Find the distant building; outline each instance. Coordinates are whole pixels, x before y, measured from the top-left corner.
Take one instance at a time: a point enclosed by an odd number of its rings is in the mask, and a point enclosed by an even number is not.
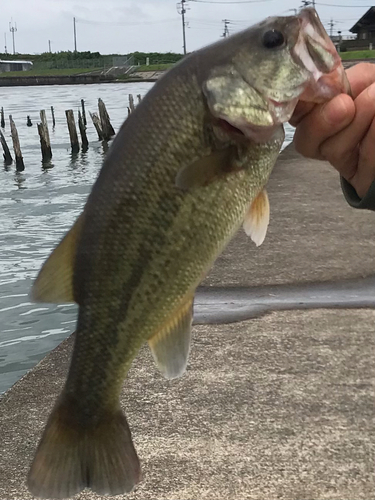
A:
[[[15,60],[14,61],[10,60],[0,60],[0,72],[21,71],[26,71],[32,69],[33,64],[31,61]]]
[[[356,37],[353,39],[345,39],[348,37],[343,37],[341,44],[341,50],[360,50],[375,49],[375,6],[369,8],[367,12],[357,21],[349,31]]]

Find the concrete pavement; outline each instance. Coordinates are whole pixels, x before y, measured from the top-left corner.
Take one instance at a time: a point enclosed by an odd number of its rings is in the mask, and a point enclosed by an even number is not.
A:
[[[194,337],[189,367],[183,378],[170,382],[164,380],[157,371],[147,347],[142,350],[133,365],[122,394],[122,406],[126,412],[143,468],[144,479],[135,492],[122,498],[133,500],[327,500],[375,500],[375,401],[374,397],[375,309],[317,310],[277,311],[252,320],[224,325],[199,325],[194,327]],[[375,213],[352,210],[343,200],[336,174],[325,164],[302,159],[289,147],[281,156],[269,185],[272,219],[264,246],[257,249],[242,232],[237,235],[204,282],[207,287],[224,287],[316,282],[369,276],[375,273]],[[65,378],[73,341],[69,338],[4,395],[0,403],[0,500],[27,500],[31,498],[26,489],[24,480],[34,451],[49,412]],[[75,498],[82,500],[102,498],[86,490]]]

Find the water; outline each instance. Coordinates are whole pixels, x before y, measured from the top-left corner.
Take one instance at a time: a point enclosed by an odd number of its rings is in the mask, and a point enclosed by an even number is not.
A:
[[[16,172],[14,166],[0,169],[0,249],[0,393],[5,391],[52,349],[56,346],[74,330],[76,318],[76,306],[64,305],[32,304],[28,298],[28,292],[40,266],[61,237],[69,228],[81,210],[100,168],[106,149],[105,145],[98,140],[87,111],[97,111],[97,100],[100,96],[105,103],[115,130],[119,128],[127,114],[127,94],[145,94],[153,84],[143,83],[0,88],[0,106],[4,107],[6,114],[11,113],[18,129],[25,166],[25,172]],[[87,152],[71,155],[65,115],[65,109],[78,110],[81,98],[85,99],[88,122],[88,138],[90,145]],[[55,108],[56,126],[54,131],[50,130],[53,158],[47,169],[42,166],[39,139],[36,124],[39,120],[39,109],[46,109],[49,122],[51,105]],[[293,130],[288,126],[286,143],[291,141]],[[26,115],[31,117],[33,127],[26,127]],[[8,123],[4,134],[11,145]]]

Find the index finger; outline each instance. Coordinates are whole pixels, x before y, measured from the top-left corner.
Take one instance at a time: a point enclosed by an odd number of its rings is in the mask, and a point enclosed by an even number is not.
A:
[[[371,63],[360,63],[348,68],[346,72],[351,89],[353,100],[368,87],[375,82],[375,64]],[[304,117],[310,113],[316,104],[311,102],[299,101],[289,122],[292,126],[297,127]]]
[[[346,71],[349,82],[352,90],[353,98],[354,99],[360,94],[368,87],[375,82],[375,64],[371,63],[360,63],[351,67]]]
[[[300,101],[297,104],[297,105],[289,122],[293,127],[297,127],[297,126],[304,117],[313,109],[316,104],[312,102]]]
[[[341,94],[326,103],[317,105],[308,115],[304,117],[297,127],[294,137],[294,142],[296,150],[304,156],[317,159],[327,159],[321,155],[320,147],[322,143],[342,130],[353,120],[355,113],[355,106],[353,101],[347,94]]]

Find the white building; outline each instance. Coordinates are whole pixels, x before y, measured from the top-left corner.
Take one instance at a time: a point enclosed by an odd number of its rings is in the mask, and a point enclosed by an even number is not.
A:
[[[32,69],[33,64],[31,61],[19,60],[1,60],[0,58],[0,73],[2,72],[17,71],[26,71]]]

